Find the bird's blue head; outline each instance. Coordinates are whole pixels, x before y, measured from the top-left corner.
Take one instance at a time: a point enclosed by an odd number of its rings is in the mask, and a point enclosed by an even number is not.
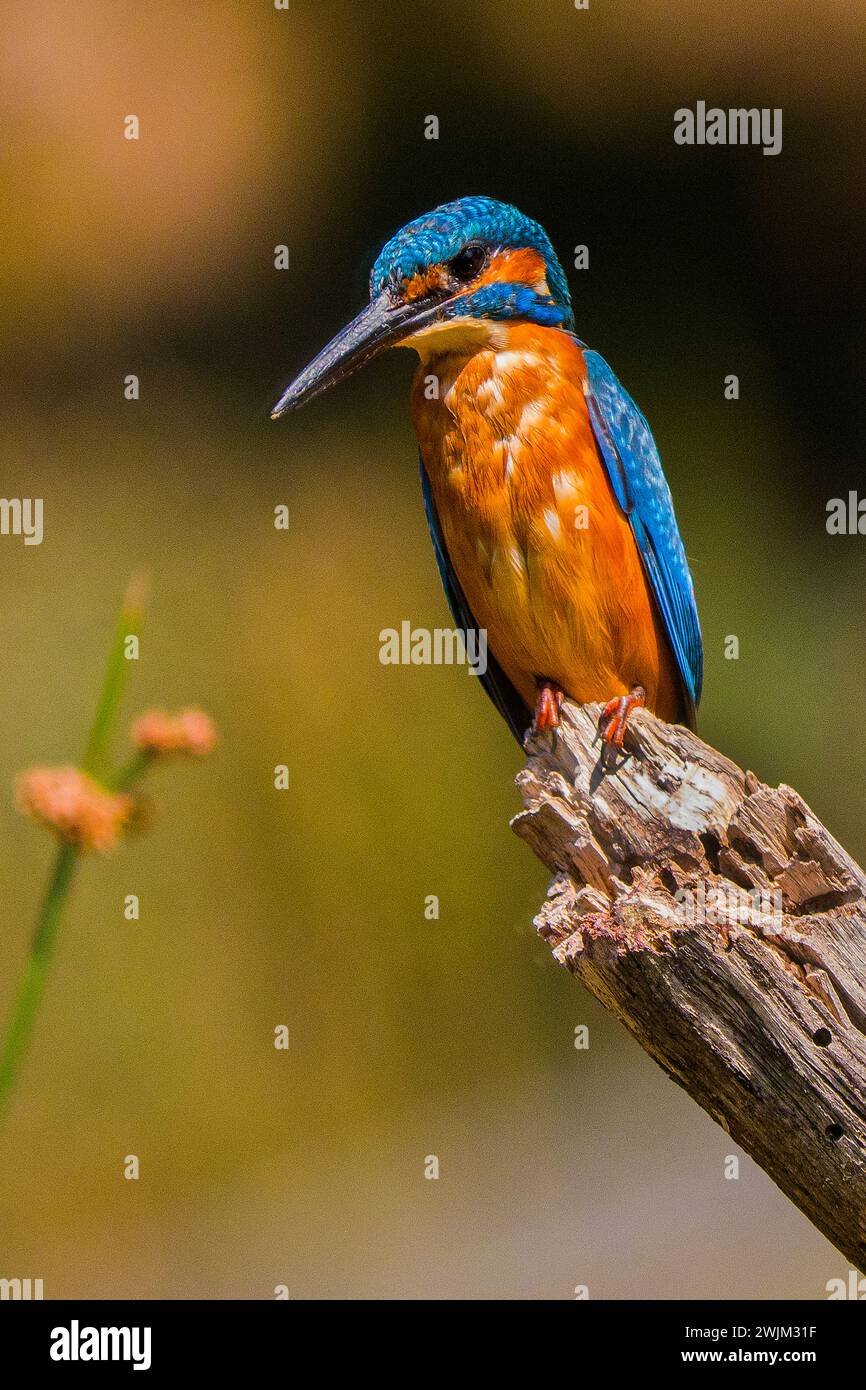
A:
[[[341,380],[389,346],[408,346],[427,353],[490,331],[495,325],[517,320],[571,331],[575,324],[565,275],[543,227],[508,204],[477,196],[448,203],[409,223],[382,248],[370,275],[370,303],[298,376],[271,412],[275,419]]]

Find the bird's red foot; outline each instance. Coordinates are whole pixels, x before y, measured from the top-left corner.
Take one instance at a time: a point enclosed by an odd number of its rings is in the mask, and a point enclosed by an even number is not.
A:
[[[607,702],[601,713],[600,724],[602,739],[607,747],[622,748],[629,716],[633,709],[645,706],[646,694],[642,686],[635,686],[628,695],[614,698]]]
[[[554,731],[558,728],[560,721],[560,711],[563,699],[563,693],[557,686],[550,682],[541,682],[538,686],[534,717],[529,733],[531,737],[546,731]]]

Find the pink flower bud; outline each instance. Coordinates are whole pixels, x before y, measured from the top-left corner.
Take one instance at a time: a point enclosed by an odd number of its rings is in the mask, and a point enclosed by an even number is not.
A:
[[[38,823],[50,828],[60,837],[86,851],[105,852],[115,848],[133,813],[134,801],[128,794],[111,792],[80,770],[70,767],[33,767],[21,773],[16,780],[16,800],[19,810]]]
[[[216,728],[211,718],[202,710],[191,708],[174,715],[161,710],[148,711],[135,721],[132,730],[132,741],[138,748],[156,755],[183,753],[201,757],[211,752],[216,744]]]

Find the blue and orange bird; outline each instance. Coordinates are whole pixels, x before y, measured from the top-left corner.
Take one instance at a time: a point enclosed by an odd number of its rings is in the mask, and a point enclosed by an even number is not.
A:
[[[601,733],[610,751],[621,747],[631,709],[643,704],[666,721],[693,724],[702,684],[702,643],[691,576],[662,465],[647,422],[603,358],[577,338],[566,277],[543,228],[508,204],[477,196],[450,202],[409,223],[384,246],[371,272],[369,305],[296,377],[271,413],[275,419],[334,385],[389,346],[411,347],[421,356],[412,391],[412,417],[420,448],[423,497],[439,570],[456,625],[463,630],[486,629],[488,661],[484,687],[517,738],[557,727],[563,695],[581,703],[602,701]]]

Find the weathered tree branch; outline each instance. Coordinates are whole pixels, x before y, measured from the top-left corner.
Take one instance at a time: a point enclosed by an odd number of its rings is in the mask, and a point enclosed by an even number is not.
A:
[[[598,706],[566,707],[554,750],[547,735],[537,741],[518,781],[526,808],[512,824],[555,875],[535,926],[557,958],[618,1016],[650,1055],[762,1166],[784,1192],[855,1266],[866,1270],[866,876],[790,787],[769,788],[682,728],[666,725],[641,710],[630,721],[630,756],[613,771],[603,772],[599,763]]]

